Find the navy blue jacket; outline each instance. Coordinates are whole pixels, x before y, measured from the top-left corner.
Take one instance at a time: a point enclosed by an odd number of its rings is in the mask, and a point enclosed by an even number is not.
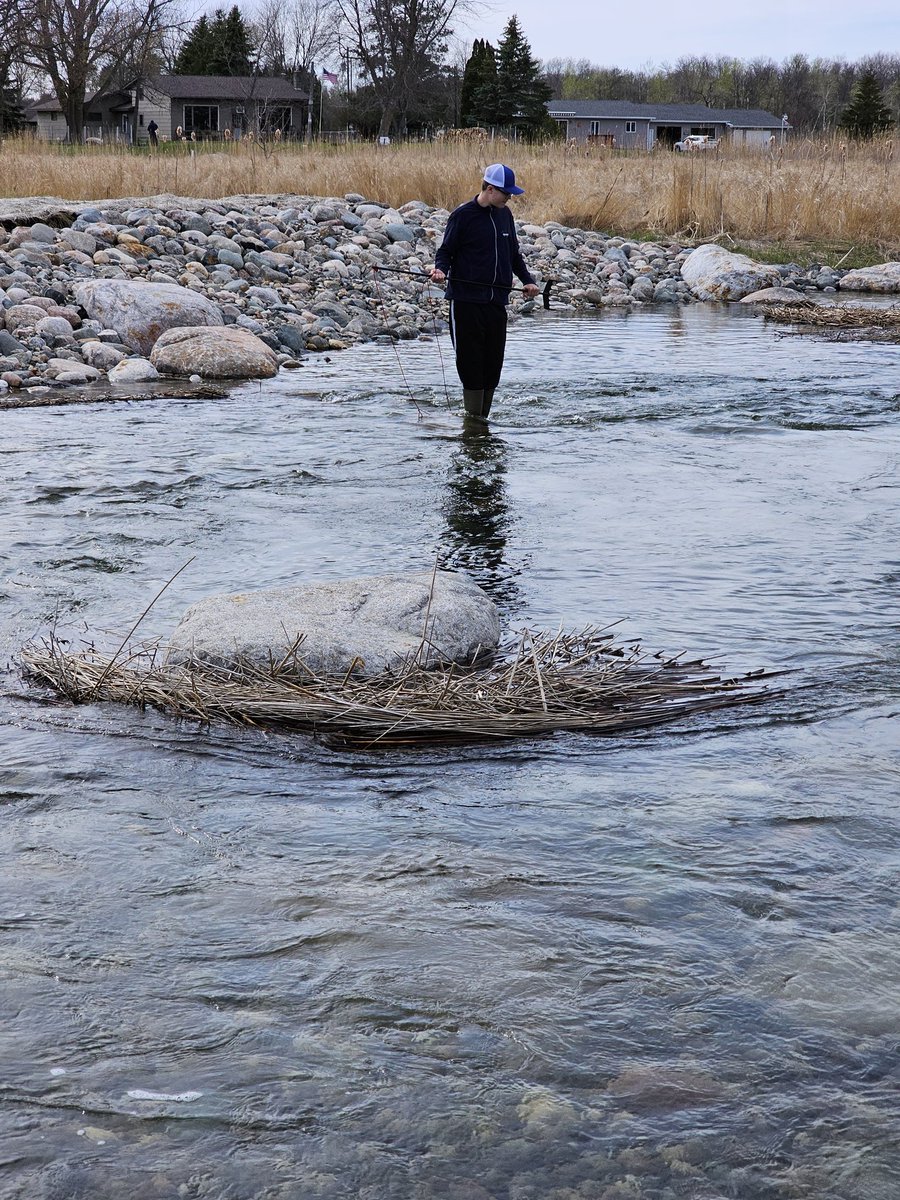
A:
[[[448,299],[478,303],[507,304],[514,273],[524,283],[535,283],[520,253],[512,213],[505,207],[482,206],[474,199],[457,207],[449,217],[442,243],[435,256],[435,266],[447,275],[449,280],[446,292]]]

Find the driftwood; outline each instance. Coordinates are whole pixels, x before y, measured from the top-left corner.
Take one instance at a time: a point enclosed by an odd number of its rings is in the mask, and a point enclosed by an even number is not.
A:
[[[363,680],[350,672],[343,678],[318,678],[302,661],[302,636],[281,660],[270,662],[264,671],[245,662],[232,668],[166,667],[155,644],[123,646],[110,658],[91,647],[74,653],[55,637],[27,646],[21,654],[26,672],[76,703],[106,701],[153,707],[206,725],[218,721],[311,733],[330,744],[364,748],[431,742],[492,741],[564,731],[611,735],[643,729],[690,715],[770,699],[781,693],[768,685],[778,673],[759,670],[735,677],[721,676],[705,661],[645,652],[638,644],[617,645],[610,631],[589,627],[577,633],[521,633],[516,643],[488,667],[425,669],[414,660],[401,671]]]
[[[48,386],[40,391],[17,389],[0,394],[0,410],[26,408],[166,399],[223,399],[229,394],[223,387],[210,385],[206,383],[194,384],[186,380],[170,380],[162,379],[150,385],[125,384],[112,386],[105,383],[75,387]]]

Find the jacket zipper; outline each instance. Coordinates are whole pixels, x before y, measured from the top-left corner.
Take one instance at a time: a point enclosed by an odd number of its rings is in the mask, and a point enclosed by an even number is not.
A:
[[[499,252],[497,231],[496,224],[494,217],[494,210],[491,208],[491,218],[493,230],[495,247],[495,267],[491,290],[491,301],[493,301],[493,286],[496,282],[496,278],[498,270],[499,260]]]

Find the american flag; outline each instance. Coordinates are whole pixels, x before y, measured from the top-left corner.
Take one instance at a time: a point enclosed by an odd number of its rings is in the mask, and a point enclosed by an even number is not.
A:
[[[322,72],[322,76],[324,80],[334,85],[338,85],[338,75],[323,69]]]

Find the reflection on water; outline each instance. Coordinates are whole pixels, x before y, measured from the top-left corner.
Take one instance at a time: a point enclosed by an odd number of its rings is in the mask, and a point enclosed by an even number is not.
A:
[[[446,524],[446,548],[441,555],[441,566],[447,569],[467,572],[484,588],[505,613],[515,612],[520,598],[515,579],[518,570],[511,567],[505,555],[507,541],[514,529],[506,487],[507,450],[504,440],[487,427],[464,421],[459,437],[458,449],[451,453],[447,470],[446,497],[443,507]]]
[[[779,705],[600,743],[587,737],[374,755],[334,752],[304,738],[179,723],[156,712],[61,704],[4,670],[0,692],[0,1101],[1,1200],[292,1200],[323,1197],[422,1200],[896,1200],[900,1163],[898,1093],[900,696],[897,610],[900,438],[895,349],[777,338],[754,314],[701,307],[586,318],[544,312],[511,328],[502,395],[487,434],[470,438],[445,406],[435,344],[399,348],[424,418],[410,405],[392,346],[364,346],[222,400],[4,412],[0,609],[2,662],[53,621],[74,642],[109,629],[114,646],[176,570],[193,558],[144,618],[143,634],[165,634],[201,594],[393,570],[430,570],[435,558],[472,573],[494,597],[510,626],[573,627],[619,619],[653,648],[718,654],[733,667],[793,666],[795,685]]]

